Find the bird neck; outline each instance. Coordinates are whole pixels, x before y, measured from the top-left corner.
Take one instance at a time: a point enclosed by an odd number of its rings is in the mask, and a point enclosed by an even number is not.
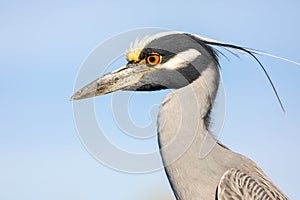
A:
[[[174,187],[176,188],[179,184],[185,184],[184,181],[193,179],[194,174],[192,162],[197,162],[201,156],[201,152],[208,150],[203,148],[212,148],[216,143],[215,138],[209,133],[206,121],[211,109],[217,92],[219,81],[219,72],[217,66],[212,64],[202,71],[201,76],[185,87],[178,89],[167,95],[162,103],[158,118],[158,134],[159,144],[164,165],[169,179],[175,193],[176,194]],[[193,163],[197,166],[198,166],[198,163]]]
[[[198,135],[202,136],[208,132],[208,125],[207,121],[215,99],[219,83],[219,74],[218,67],[214,64],[210,64],[207,68],[203,70],[198,78],[188,85],[184,87],[175,90],[166,96],[162,102],[160,111],[158,117],[158,123],[159,141],[161,149],[171,145],[171,141],[175,142],[180,139],[180,144],[176,147],[179,148],[186,141],[187,143],[192,142],[188,139],[194,140],[194,136]]]

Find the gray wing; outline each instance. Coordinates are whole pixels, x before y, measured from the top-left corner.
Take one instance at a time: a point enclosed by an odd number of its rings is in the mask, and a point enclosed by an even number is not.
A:
[[[233,168],[224,173],[219,183],[217,190],[217,200],[287,200],[288,198],[280,191],[265,177],[255,177],[239,169]]]

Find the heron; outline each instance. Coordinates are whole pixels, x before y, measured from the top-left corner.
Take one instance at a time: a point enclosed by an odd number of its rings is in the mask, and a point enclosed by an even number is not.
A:
[[[160,106],[157,121],[158,142],[161,156],[165,171],[176,200],[262,200],[272,199],[281,200],[288,200],[287,196],[276,186],[258,166],[255,162],[245,156],[231,150],[221,143],[210,131],[210,116],[216,97],[220,82],[219,50],[215,46],[239,50],[249,54],[260,64],[269,80],[282,107],[282,105],[274,86],[264,67],[255,55],[256,51],[246,48],[221,42],[193,34],[172,31],[159,33],[143,38],[132,43],[126,53],[127,64],[93,81],[72,95],[71,100],[78,100],[106,94],[119,90],[144,91],[152,91],[164,89],[172,89],[173,91],[166,95]],[[212,144],[206,157],[199,157],[199,150],[206,143]],[[183,152],[179,157],[179,152]]]

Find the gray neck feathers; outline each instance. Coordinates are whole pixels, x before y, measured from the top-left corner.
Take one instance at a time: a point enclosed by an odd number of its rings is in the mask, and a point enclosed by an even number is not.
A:
[[[217,92],[219,81],[219,72],[217,67],[215,64],[211,64],[201,72],[201,76],[188,85],[182,88],[180,88],[167,95],[161,105],[161,109],[159,113],[158,121],[159,143],[164,164],[172,186],[175,193],[180,189],[186,187],[197,187],[199,180],[193,184],[193,176],[197,176],[199,172],[198,162],[202,155],[206,155],[216,143],[215,139],[209,132],[206,125],[205,120],[213,104]],[[196,188],[187,188],[180,191],[178,198],[186,195],[180,193],[186,191],[187,195]],[[206,180],[202,180],[204,184]]]
[[[194,138],[195,134],[200,135],[207,131],[205,120],[211,109],[216,96],[219,83],[219,72],[217,67],[215,64],[211,64],[201,72],[201,76],[188,85],[184,87],[175,90],[164,98],[161,107],[158,118],[158,126],[159,138],[161,147],[171,144],[175,140],[182,137],[182,139],[191,137]],[[189,139],[185,139],[180,141],[182,142]]]

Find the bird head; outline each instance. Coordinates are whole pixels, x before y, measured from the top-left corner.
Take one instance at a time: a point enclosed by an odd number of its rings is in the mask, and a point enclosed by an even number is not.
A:
[[[143,38],[132,43],[126,53],[127,64],[95,80],[84,87],[74,94],[70,99],[73,100],[88,98],[113,92],[119,90],[128,90],[149,91],[169,88],[174,89],[180,88],[185,86],[192,82],[200,76],[202,71],[209,66],[218,66],[218,61],[215,51],[201,39],[199,37],[189,34],[174,32],[164,32]]]

